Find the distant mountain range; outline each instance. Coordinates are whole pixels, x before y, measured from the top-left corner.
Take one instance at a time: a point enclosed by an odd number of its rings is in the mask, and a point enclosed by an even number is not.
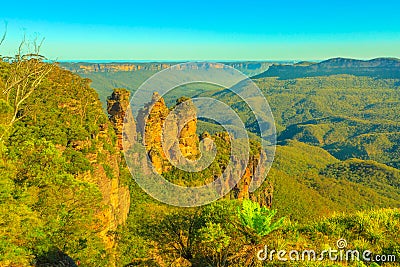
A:
[[[271,66],[265,71],[252,77],[256,79],[268,77],[278,77],[281,79],[290,79],[306,77],[324,76],[344,74],[359,76],[366,76],[380,78],[400,78],[400,59],[394,58],[378,58],[370,60],[360,60],[344,58],[333,58],[318,63],[310,62],[301,62],[291,65],[285,64],[275,64]]]
[[[126,72],[149,71],[154,73],[172,66],[184,62],[97,62],[99,63],[91,62],[61,62],[59,63],[61,67],[75,73],[84,74],[82,75],[93,73],[105,73]],[[237,61],[233,62],[220,62],[232,67],[250,76],[258,74],[266,70],[273,64],[289,64],[289,61],[276,61],[272,62],[260,61]]]
[[[250,76],[255,79],[270,77],[277,77],[281,79],[290,79],[308,77],[324,76],[345,74],[359,76],[366,76],[380,78],[400,78],[400,59],[394,58],[379,58],[368,60],[361,60],[346,58],[333,58],[319,62],[314,62],[304,61],[293,64],[289,61],[273,62],[260,61],[224,62],[223,63],[231,66]],[[82,62],[60,62],[61,67],[74,72],[85,75],[93,73],[137,72],[138,71],[145,71],[154,73],[179,63],[180,62],[150,62],[146,63],[140,62],[136,63],[132,62],[116,62],[104,63]]]

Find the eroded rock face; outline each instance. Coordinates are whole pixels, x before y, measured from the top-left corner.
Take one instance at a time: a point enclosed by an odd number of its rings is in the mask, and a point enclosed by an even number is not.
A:
[[[104,241],[107,249],[113,249],[116,244],[115,236],[109,233],[116,231],[118,226],[125,223],[129,212],[130,204],[130,195],[128,187],[120,185],[119,161],[120,159],[118,155],[102,150],[98,150],[102,157],[106,157],[109,167],[113,170],[112,177],[108,177],[103,165],[96,162],[93,163],[94,171],[92,177],[94,178],[94,182],[98,185],[103,197],[102,204],[104,208],[97,216],[101,221],[103,227],[99,234]]]
[[[199,146],[199,139],[196,132],[197,128],[197,119],[196,108],[191,100],[183,97],[177,100],[175,108],[169,113],[164,125],[163,146],[164,152],[166,153],[168,160],[176,166],[187,163],[190,161],[196,160],[200,155]]]
[[[117,137],[117,141],[118,147],[121,151],[123,148],[123,139],[125,138],[125,144],[134,144],[136,137],[136,126],[131,112],[129,106],[130,92],[125,89],[114,89],[113,93],[107,100],[107,111],[109,115],[109,119],[113,126]],[[126,134],[126,131],[129,131],[129,134]]]
[[[229,196],[234,199],[251,199],[258,202],[262,205],[269,207],[272,205],[273,185],[268,180],[264,181],[258,180],[259,183],[263,182],[261,186],[254,192],[250,192],[250,187],[253,182],[257,183],[257,179],[262,179],[266,174],[266,168],[259,162],[264,162],[267,158],[266,154],[257,143],[251,141],[249,155],[243,155],[238,156],[237,154],[232,155],[230,159],[232,164],[231,166],[220,166],[223,173],[225,183],[219,185],[221,192],[225,193],[234,186]],[[231,139],[228,133],[222,132],[211,136],[207,133],[203,133],[201,137],[204,139],[210,138],[214,140],[218,138],[224,147],[230,147],[229,142],[240,142],[240,139]],[[242,175],[237,184],[235,181],[242,173]],[[245,159],[248,158],[247,162]]]
[[[273,192],[274,188],[272,183],[267,180],[263,182],[263,186],[259,188],[254,192],[249,191],[251,183],[255,177],[259,177],[265,174],[266,170],[262,168],[262,166],[258,169],[261,158],[267,156],[261,151],[260,154],[252,155],[250,156],[249,161],[244,174],[239,182],[236,186],[234,192],[235,198],[240,199],[250,199],[259,203],[262,205],[270,208],[272,206]]]
[[[183,157],[190,160],[196,159],[200,153],[198,149],[199,140],[196,133],[197,123],[196,112],[193,103],[189,100],[177,103],[179,106],[176,112],[171,112],[165,104],[164,99],[155,92],[150,103],[146,104],[143,110],[140,111],[137,118],[139,132],[142,131],[143,141],[154,168],[157,173],[165,172],[171,169],[171,161],[180,162]]]
[[[177,104],[173,109],[169,110],[165,103],[164,99],[155,91],[151,100],[139,113],[137,117],[138,134],[142,135],[147,152],[155,171],[160,174],[167,172],[172,168],[172,163],[176,166],[186,160],[197,160],[201,154],[199,148],[199,138],[196,132],[197,128],[196,108],[191,100],[186,98],[181,98],[177,100]],[[272,203],[273,187],[267,180],[262,188],[253,193],[249,191],[251,183],[255,178],[265,174],[265,170],[257,166],[262,158],[267,156],[262,151],[256,152],[253,151],[247,163],[241,158],[232,158],[233,164],[229,169],[224,166],[220,166],[223,173],[226,178],[225,183],[219,185],[221,192],[225,192],[234,185],[234,178],[241,175],[241,170],[245,170],[237,185],[235,186],[231,196],[237,199],[242,199],[249,198],[258,202],[263,205],[270,207]],[[213,135],[205,132],[201,136],[203,151],[210,151],[213,147],[213,143],[217,137],[223,143],[226,148],[232,140],[228,133],[224,132]],[[214,180],[219,177],[213,177]]]
[[[109,249],[113,248],[116,242],[115,237],[109,233],[115,231],[119,225],[125,223],[129,212],[130,202],[130,194],[127,186],[121,186],[120,181],[119,165],[121,158],[119,153],[113,153],[103,148],[99,148],[97,154],[92,156],[92,163],[94,167],[94,172],[93,176],[95,180],[94,182],[98,185],[103,196],[103,205],[106,207],[98,216],[106,227],[99,233]],[[123,138],[132,138],[129,143],[132,144],[136,141],[136,129],[134,120],[129,108],[130,93],[125,89],[114,89],[113,94],[107,99],[107,110],[109,115],[109,119],[117,137],[116,151],[123,149]],[[98,138],[104,139],[111,143],[110,135],[108,133],[108,124],[101,125]],[[102,164],[97,163],[97,157],[105,158],[109,169],[113,171],[110,175]],[[125,132],[127,126],[132,131],[128,136]]]
[[[190,160],[197,159],[200,153],[198,149],[199,139],[196,132],[197,128],[197,120],[196,111],[195,107],[190,99],[183,99],[181,98],[177,100],[177,104],[179,107],[177,114],[177,119],[176,123],[178,127],[179,147],[181,151],[182,156]]]
[[[150,71],[159,71],[170,67],[174,64],[160,63],[99,63],[88,63],[84,64],[78,63],[74,63],[72,64],[64,65],[63,67],[73,72],[80,73],[104,72],[134,71],[145,70]]]
[[[169,113],[169,110],[165,104],[164,99],[156,92],[152,95],[152,100],[147,104],[144,107],[139,113],[137,117],[138,127],[139,132],[142,136],[144,144],[154,168],[157,173],[161,173],[167,170],[169,166],[168,161],[162,148],[162,131],[164,123]]]

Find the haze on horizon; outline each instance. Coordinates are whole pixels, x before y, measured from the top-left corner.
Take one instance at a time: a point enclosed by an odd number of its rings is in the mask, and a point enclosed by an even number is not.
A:
[[[94,1],[80,1],[74,0],[67,3],[24,1],[2,3],[2,20],[7,23],[7,38],[0,48],[0,55],[13,55],[25,33],[28,39],[45,38],[42,53],[51,59],[66,60],[153,60],[157,61],[216,60],[319,60],[335,57],[347,57],[365,59],[380,57],[400,57],[400,23],[397,12],[400,7],[400,3],[395,1],[326,1],[248,1],[244,2],[226,1],[207,1],[195,2],[183,1],[141,2],[128,1],[115,3]],[[0,23],[0,33],[5,30]]]

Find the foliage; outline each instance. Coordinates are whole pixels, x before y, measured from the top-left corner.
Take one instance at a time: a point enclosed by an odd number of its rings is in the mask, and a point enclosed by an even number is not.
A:
[[[0,142],[0,181],[1,187],[0,198],[1,222],[0,251],[0,266],[10,266],[53,265],[61,262],[79,260],[83,266],[107,266],[110,261],[110,254],[99,234],[105,227],[99,223],[98,215],[104,208],[102,204],[103,198],[99,186],[88,178],[94,169],[89,157],[101,150],[106,140],[95,140],[99,132],[99,123],[107,123],[107,118],[101,109],[101,105],[97,100],[97,95],[89,86],[88,81],[50,64],[41,62],[39,67],[46,71],[46,76],[39,76],[41,82],[31,79],[32,85],[20,105],[17,117],[12,121],[3,118],[12,118],[16,108],[7,104],[17,91],[25,89],[16,85],[0,96],[0,104],[6,107],[1,111],[5,117],[1,116],[0,127],[6,127],[8,132]],[[19,62],[1,62],[1,81],[5,86],[25,73],[16,73],[15,66]],[[20,64],[30,64],[35,62],[27,61]]]
[[[215,266],[226,266],[227,259],[225,251],[230,244],[231,239],[226,233],[221,225],[222,224],[218,224],[211,222],[207,222],[205,227],[201,228],[199,231],[198,236],[200,248],[201,251],[210,258],[212,263],[215,263]]]
[[[266,207],[261,207],[259,203],[249,200],[245,199],[242,203],[241,209],[238,209],[238,215],[241,223],[247,231],[253,237],[260,239],[275,230],[282,226],[284,218],[281,218],[275,222],[272,222],[273,218],[277,212],[276,210],[270,210]],[[252,240],[252,243],[256,243],[258,240]]]

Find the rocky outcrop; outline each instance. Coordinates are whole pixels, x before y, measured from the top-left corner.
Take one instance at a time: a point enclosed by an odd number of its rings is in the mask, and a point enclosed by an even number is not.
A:
[[[115,147],[111,149],[112,145],[112,139],[109,130],[109,123],[100,124],[99,134],[93,138],[96,140],[96,150],[92,153],[87,153],[87,157],[94,171],[89,171],[83,174],[81,178],[83,180],[97,185],[102,195],[101,209],[97,212],[96,216],[100,221],[98,228],[99,235],[102,239],[107,249],[112,255],[117,243],[116,237],[113,233],[116,231],[118,226],[124,224],[128,216],[130,205],[130,193],[128,187],[121,184],[120,171],[121,156],[119,152],[118,142]],[[92,141],[88,140],[89,144],[83,147],[91,146]]]
[[[258,202],[262,205],[269,207],[272,205],[273,187],[272,183],[266,179],[266,181],[258,180],[264,178],[266,174],[266,170],[263,164],[259,163],[265,161],[267,156],[265,152],[261,148],[260,144],[254,140],[250,140],[250,146],[249,155],[239,154],[243,151],[238,151],[231,156],[231,166],[220,165],[224,178],[225,183],[219,185],[219,189],[222,193],[226,193],[228,189],[234,186],[229,196],[234,199],[251,199]],[[232,139],[227,132],[223,132],[212,135],[206,132],[201,135],[201,143],[206,151],[213,147],[209,140],[218,141],[219,145],[226,148],[225,149],[224,153],[231,151],[231,143],[236,142],[237,146],[246,145],[245,143],[239,144],[245,140]],[[250,192],[252,183],[258,184],[262,183],[260,187],[254,192]],[[242,175],[238,182],[235,184],[235,178],[240,177],[238,176]],[[207,143],[203,141],[207,139]]]
[[[147,103],[144,107],[139,113],[137,117],[137,121],[139,133],[142,135],[143,141],[149,156],[154,168],[157,173],[161,173],[168,170],[170,166],[168,162],[167,158],[162,147],[162,136],[163,126],[166,119],[169,113],[169,110],[165,104],[164,100],[156,91],[152,97],[151,102]]]
[[[155,171],[160,174],[170,171],[173,165],[177,166],[185,160],[194,160],[198,159],[200,155],[199,144],[201,144],[202,151],[207,152],[211,151],[215,147],[214,143],[217,141],[223,148],[223,153],[230,153],[230,148],[231,142],[242,142],[239,140],[232,140],[230,136],[227,132],[216,133],[215,135],[211,135],[206,131],[200,137],[201,143],[196,132],[197,128],[196,108],[191,100],[183,97],[177,100],[175,107],[170,110],[166,105],[164,99],[156,92],[152,95],[152,99],[139,113],[137,117],[138,132],[142,137],[147,152]],[[253,193],[250,192],[250,186],[254,178],[260,175],[265,175],[265,170],[258,166],[261,161],[266,155],[259,149],[259,145],[252,144],[252,150],[248,161],[243,160],[249,156],[237,157],[233,156],[232,160],[233,165],[228,167],[223,164],[219,166],[225,177],[225,184],[219,184],[219,191],[224,192],[234,185],[234,178],[242,175],[240,170],[244,170],[244,173],[231,194],[232,198],[241,199],[250,198],[266,206],[270,207],[272,203],[273,186],[266,181],[262,188]],[[215,179],[219,177],[218,176],[210,178]]]
[[[138,114],[137,120],[139,132],[142,136],[147,151],[154,168],[157,173],[165,172],[171,169],[171,162],[181,162],[183,158],[191,160],[196,159],[200,153],[198,149],[198,144],[199,140],[196,133],[197,123],[196,112],[192,102],[188,99],[181,98],[177,102],[177,111],[171,112],[165,104],[164,100],[156,91],[151,100]]]
[[[199,146],[199,139],[196,132],[197,128],[197,119],[195,107],[190,99],[181,98],[177,100],[178,109],[176,122],[178,127],[178,132],[174,134],[179,135],[179,146],[182,153],[182,156],[188,159],[193,160],[197,159],[199,155],[198,144]]]
[[[106,244],[106,248],[111,250],[115,247],[116,243],[115,235],[110,233],[116,232],[118,226],[125,223],[129,212],[130,202],[130,194],[127,186],[122,186],[120,183],[119,163],[120,159],[119,155],[114,154],[102,149],[100,149],[97,156],[105,157],[108,166],[112,171],[112,177],[108,177],[109,175],[105,169],[105,166],[97,161],[92,164],[94,168],[93,175],[95,182],[98,186],[102,194],[103,199],[101,205],[105,208],[98,214],[98,218],[102,221],[102,229],[99,234]]]
[[[109,119],[113,126],[117,137],[117,141],[118,147],[121,151],[123,148],[123,141],[125,137],[125,144],[134,144],[136,137],[136,126],[132,115],[129,106],[130,92],[125,89],[119,89],[114,89],[114,90],[111,96],[107,100],[107,111],[109,115]],[[130,133],[123,136],[125,130],[125,131],[129,129]],[[130,138],[132,140],[126,140]]]
[[[164,128],[165,133],[163,136],[163,143],[167,154],[167,158],[176,164],[183,164],[187,160],[194,160],[198,158],[200,154],[198,147],[199,145],[199,139],[196,132],[197,128],[197,118],[196,109],[192,102],[189,98],[181,97],[176,102],[175,108],[170,112]]]
[[[259,188],[254,192],[250,192],[250,186],[252,182],[257,183],[256,179],[262,179],[266,174],[266,170],[263,164],[259,164],[265,160],[267,156],[264,151],[260,149],[261,150],[251,151],[246,169],[244,174],[239,182],[236,187],[236,199],[245,199],[247,198],[257,202],[261,205],[265,206],[270,208],[272,206],[273,194],[274,189],[272,182],[267,180],[263,181]]]
[[[238,199],[250,199],[259,203],[264,206],[268,207],[272,207],[273,193],[273,184],[269,181],[264,181],[262,187],[258,189],[254,192],[249,191],[251,183],[256,176],[255,173],[257,172],[256,168],[259,162],[258,157],[251,156],[248,163],[243,176],[233,190],[233,198]]]
[[[128,187],[121,184],[120,175],[120,171],[121,156],[118,149],[122,149],[121,143],[122,137],[122,126],[129,102],[129,92],[123,89],[115,89],[113,95],[109,98],[108,109],[110,116],[109,118],[111,123],[98,123],[99,131],[90,139],[72,142],[71,145],[76,151],[92,148],[92,152],[86,154],[86,158],[89,160],[92,170],[78,175],[78,178],[87,182],[97,185],[102,195],[101,208],[97,212],[96,216],[99,220],[98,229],[98,234],[104,243],[111,256],[116,246],[115,234],[111,234],[116,231],[118,226],[125,223],[129,212],[130,204],[130,195]],[[117,135],[117,143],[113,146],[112,135],[109,127],[113,127]],[[104,116],[99,102],[96,110],[91,111]]]

